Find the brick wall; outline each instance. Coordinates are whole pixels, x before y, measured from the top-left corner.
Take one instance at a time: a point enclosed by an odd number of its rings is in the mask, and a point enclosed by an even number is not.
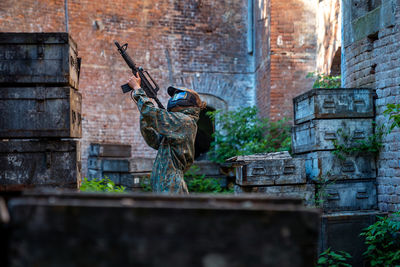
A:
[[[255,65],[257,96],[257,104],[263,117],[269,117],[274,120],[293,117],[292,98],[306,91],[310,90],[314,81],[306,78],[308,72],[318,71],[324,73],[329,73],[335,56],[340,50],[340,0],[334,0],[310,1],[306,2],[297,0],[286,1],[268,0],[259,0],[257,6],[255,16],[255,33],[256,37],[255,54]]]
[[[146,145],[139,132],[139,114],[129,96],[122,94],[120,87],[131,75],[115,48],[113,41],[129,42],[128,51],[138,64],[146,68],[160,85],[160,101],[166,103],[167,97],[165,88],[172,83],[194,88],[213,104],[218,103],[232,110],[240,106],[258,105],[262,116],[269,116],[274,120],[284,117],[292,117],[292,98],[310,89],[313,81],[306,78],[307,73],[316,69],[316,53],[317,46],[316,23],[317,2],[294,0],[266,0],[250,1],[228,0],[214,1],[210,0],[160,1],[147,0],[135,1],[110,1],[68,0],[68,23],[70,34],[77,43],[82,62],[80,88],[83,99],[83,132],[82,145],[83,173],[85,174],[89,143],[100,142],[131,144],[133,157],[154,157],[156,152]],[[47,0],[34,1],[26,0],[16,1],[5,0],[0,2],[0,31],[36,32],[65,31],[66,27],[64,0],[53,1]],[[249,3],[254,5],[250,11]]]
[[[317,43],[316,32],[316,22],[317,2],[309,1],[289,0],[283,1],[271,0],[271,17],[270,21],[271,25],[270,45],[271,53],[270,75],[269,112],[271,120],[276,120],[284,117],[293,118],[292,98],[302,93],[311,89],[313,80],[306,79],[307,72],[315,71],[316,67],[316,47]]]
[[[12,0],[2,0],[0,3],[0,31],[3,32],[54,32],[65,31],[64,0],[47,0],[43,1],[31,0],[18,1]]]
[[[344,86],[349,88],[354,87],[367,87],[376,89],[378,97],[376,101],[376,120],[378,124],[389,124],[387,118],[382,114],[387,103],[400,103],[400,0],[372,1],[367,5],[360,5],[357,1],[345,0],[343,14],[343,42],[344,50],[342,60],[342,70]],[[396,129],[384,138],[384,145],[378,157],[378,204],[381,211],[394,211],[400,209],[400,129]]]
[[[255,59],[254,66],[256,76],[257,100],[257,105],[259,109],[261,117],[269,117],[270,95],[270,71],[271,67],[270,48],[270,34],[271,26],[270,28],[271,18],[271,0],[263,0],[257,2],[260,3],[256,7],[254,11],[254,50]]]
[[[139,116],[136,107],[128,95],[122,94],[120,87],[128,79],[131,74],[117,51],[113,41],[129,42],[128,51],[137,63],[148,70],[161,87],[160,98],[164,104],[167,100],[166,87],[173,83],[190,87],[208,96],[210,94],[227,103],[230,110],[240,106],[254,105],[255,93],[254,89],[253,56],[247,53],[247,1],[223,1],[201,0],[177,1],[110,1],[68,0],[68,24],[70,33],[78,45],[79,54],[82,58],[80,89],[83,99],[83,129],[82,148],[83,170],[85,174],[89,143],[100,142],[132,144],[132,156],[154,157],[156,152],[146,145],[139,132]],[[35,1],[11,1],[7,0],[0,3],[0,31],[32,32],[39,31],[65,31],[64,0],[54,1],[45,0]]]
[[[319,73],[330,74],[332,67],[335,68],[335,66],[331,66],[336,63],[334,62],[335,54],[340,60],[341,48],[341,21],[340,0],[324,0],[318,2],[317,23],[317,65],[316,69]],[[340,71],[340,65],[336,68]],[[340,61],[337,63],[340,64]]]

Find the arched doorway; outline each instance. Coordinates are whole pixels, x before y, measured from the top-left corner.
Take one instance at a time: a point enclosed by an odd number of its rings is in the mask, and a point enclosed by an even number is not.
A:
[[[213,134],[215,130],[213,121],[210,118],[206,113],[210,111],[215,111],[215,109],[207,106],[207,108],[201,111],[199,119],[197,123],[198,128],[196,137],[195,146],[195,159],[198,160],[206,159],[208,155],[206,155],[210,148],[211,143],[213,140],[212,134]]]
[[[341,75],[341,47],[339,47],[336,51],[332,61],[330,73],[331,76],[337,76]]]
[[[195,160],[199,161],[200,160],[207,160],[207,153],[210,149],[211,143],[214,139],[212,135],[215,131],[215,127],[214,123],[211,119],[206,113],[209,111],[222,110],[227,110],[227,105],[225,101],[218,97],[210,94],[203,93],[199,93],[201,99],[207,103],[206,109],[202,110],[200,114],[199,120],[197,124],[198,125],[198,129],[195,144]]]

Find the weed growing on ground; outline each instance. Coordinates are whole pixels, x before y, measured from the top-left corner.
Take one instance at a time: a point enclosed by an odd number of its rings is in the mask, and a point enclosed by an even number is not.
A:
[[[120,193],[125,192],[126,187],[122,186],[116,186],[115,183],[106,177],[102,179],[96,178],[89,180],[87,179],[89,178],[84,178],[80,188],[80,191],[85,192],[107,192]]]
[[[199,174],[200,169],[198,166],[194,165],[185,173],[185,178],[184,178],[187,184],[189,192],[192,193],[233,193],[233,188],[223,188],[217,178],[206,178],[204,174]]]
[[[321,253],[318,260],[317,265],[317,267],[351,267],[352,265],[346,262],[352,258],[352,257],[349,253],[342,251],[334,251],[330,249],[332,248],[328,248],[328,249]]]
[[[369,260],[371,266],[400,266],[400,212],[396,212],[390,216],[382,217],[378,216],[379,220],[365,229],[360,235],[365,237],[365,244],[368,246],[366,250],[363,255]]]

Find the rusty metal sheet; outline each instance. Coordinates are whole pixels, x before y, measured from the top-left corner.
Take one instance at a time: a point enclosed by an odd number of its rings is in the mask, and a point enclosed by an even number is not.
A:
[[[75,140],[60,140],[56,141],[40,140],[19,140],[15,139],[7,141],[0,141],[0,164],[1,168],[0,177],[0,184],[4,191],[5,189],[21,185],[28,187],[38,187],[47,186],[54,187],[77,188],[81,178],[80,142]]]
[[[13,84],[34,84],[38,83],[47,84],[69,85],[78,90],[80,64],[80,60],[77,56],[77,45],[67,33],[0,33],[0,83]]]
[[[312,120],[293,127],[292,132],[292,151],[294,154],[317,151],[334,150],[333,140],[341,140],[341,135],[337,133],[340,128],[351,138],[349,145],[357,145],[357,142],[368,139],[368,137],[372,136],[374,132],[373,125],[373,119],[331,119],[327,120],[321,119],[323,120]]]
[[[329,151],[317,151],[296,156],[305,159],[305,169],[307,178],[313,180],[318,180],[319,178],[331,180],[367,179],[372,178],[376,178],[377,174],[376,161],[374,154],[367,154],[348,156],[344,159],[340,159]]]
[[[80,93],[71,87],[61,87],[39,86],[30,87],[0,87],[0,138],[28,138],[47,137],[80,138],[82,135],[82,113],[81,109],[82,103],[82,98]]]
[[[374,90],[370,89],[336,88],[334,89],[314,89],[296,97],[293,99],[294,111],[294,121],[296,125],[313,119],[328,119],[351,118],[374,118]]]

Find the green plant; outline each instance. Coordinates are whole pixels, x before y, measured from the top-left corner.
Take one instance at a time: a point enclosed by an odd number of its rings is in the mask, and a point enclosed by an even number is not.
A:
[[[151,182],[150,179],[150,175],[142,177],[141,182],[140,180],[141,190],[144,192],[152,192]]]
[[[192,166],[185,174],[184,178],[187,184],[189,192],[192,193],[229,193],[233,192],[233,189],[229,188],[223,188],[220,184],[218,180],[214,178],[206,178],[204,174],[199,174],[200,169],[197,165],[192,165]]]
[[[333,267],[351,267],[352,265],[346,262],[353,257],[348,253],[343,251],[339,251],[335,252],[329,248],[328,249],[321,253],[318,260],[317,265],[319,267],[326,267],[324,266]]]
[[[245,107],[235,111],[223,112],[219,110],[207,113],[214,121],[218,120],[218,127],[213,135],[214,140],[211,144],[209,155],[211,160],[215,162],[222,163],[229,158],[238,155],[243,155],[290,150],[291,137],[290,136],[290,125],[287,119],[283,119],[276,122],[271,122],[267,119],[257,117],[257,107]]]
[[[373,224],[363,230],[363,231],[360,235],[365,237],[365,244],[368,246],[366,251],[364,252],[364,256],[369,260],[371,266],[400,266],[400,211],[389,216],[383,217],[378,216],[379,220]]]
[[[387,116],[389,116],[389,120],[392,120],[392,122],[388,130],[388,134],[389,133],[396,127],[399,127],[400,129],[400,104],[387,104],[386,107],[387,109],[382,113],[385,114]]]
[[[89,180],[87,179],[89,178],[84,178],[84,179],[80,187],[80,191],[87,192],[107,192],[120,193],[124,192],[126,188],[123,186],[115,186],[115,183],[106,177],[104,179],[100,179],[96,178]]]
[[[324,202],[326,198],[330,196],[326,189],[327,189],[328,186],[335,183],[335,180],[330,180],[321,176],[318,176],[315,182],[316,191],[315,198],[315,205],[318,207],[322,207]],[[328,176],[330,175],[328,172]]]
[[[347,155],[352,155],[365,153],[374,154],[378,154],[380,149],[383,145],[383,137],[387,134],[384,130],[384,126],[376,126],[376,122],[371,126],[375,128],[375,133],[367,138],[368,139],[358,140],[354,141],[352,137],[343,129],[341,128],[337,130],[337,134],[338,138],[332,141],[335,149],[331,152],[335,155],[341,160],[345,160]]]
[[[340,88],[341,86],[341,76],[332,76],[321,73],[315,72],[309,72],[306,77],[307,78],[311,78],[315,79],[315,81],[313,85],[313,88]]]

